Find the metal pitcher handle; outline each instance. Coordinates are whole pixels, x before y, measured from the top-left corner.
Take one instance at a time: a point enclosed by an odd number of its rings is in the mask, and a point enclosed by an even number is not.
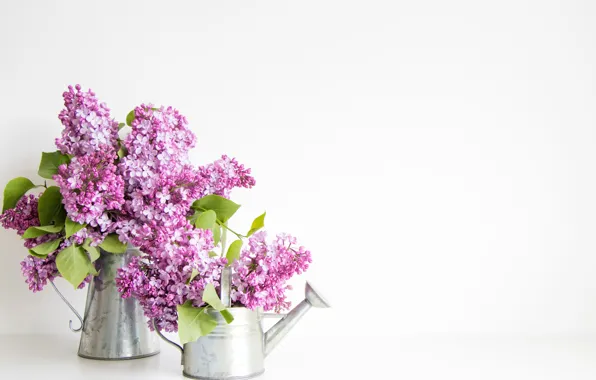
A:
[[[177,348],[181,353],[181,365],[184,365],[184,348],[180,345],[170,340],[163,335],[157,327],[155,321],[155,319],[152,319],[152,324],[155,331],[160,338]]]
[[[72,327],[73,321],[69,319],[69,326],[70,330],[74,332],[78,332],[82,330],[84,322],[82,317],[81,316],[77,311],[68,301],[58,289],[54,283],[53,280],[49,280],[52,286],[57,293],[60,297],[66,304],[76,316],[79,319],[80,323],[80,327],[76,328],[76,329]]]

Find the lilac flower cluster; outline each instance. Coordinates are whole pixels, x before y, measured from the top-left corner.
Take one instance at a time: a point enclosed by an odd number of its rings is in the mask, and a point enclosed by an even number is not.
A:
[[[248,168],[246,169],[233,158],[223,155],[220,159],[208,165],[199,168],[199,176],[204,179],[204,187],[201,196],[214,194],[229,198],[231,190],[238,187],[251,188],[255,185],[255,180],[250,174],[251,170]]]
[[[47,282],[52,280],[58,276],[58,272],[55,261],[55,256],[53,254],[44,259],[28,256],[21,262],[21,269],[22,273],[25,278],[30,290],[34,292],[41,291],[47,283]]]
[[[232,300],[250,309],[261,307],[266,311],[273,310],[277,312],[290,307],[290,303],[286,299],[285,291],[292,288],[285,283],[295,274],[299,274],[307,270],[312,261],[310,252],[301,246],[296,247],[297,242],[295,237],[284,234],[277,235],[276,239],[269,245],[266,240],[266,232],[262,231],[256,233],[248,239],[248,247],[243,250],[239,260],[235,261],[232,266],[234,271],[232,277]]]
[[[134,188],[154,189],[157,185],[154,181],[165,176],[176,176],[189,167],[188,152],[196,145],[196,137],[188,128],[187,119],[172,107],[155,109],[151,104],[147,105],[143,104],[134,109],[134,119],[131,126],[132,130],[124,142],[129,155],[122,160],[122,169],[127,180],[127,187]]]
[[[27,256],[21,263],[21,271],[26,280],[29,289],[35,293],[42,290],[46,286],[48,281],[51,281],[60,276],[56,264],[56,252],[50,254],[44,259],[31,256]],[[91,276],[89,276],[78,286],[78,290],[84,288],[91,280]]]
[[[39,197],[30,194],[24,196],[18,201],[13,209],[9,209],[0,215],[0,222],[5,229],[12,229],[16,230],[18,234],[22,236],[27,229],[32,226],[39,226],[38,212],[37,209]]]
[[[147,253],[155,251],[159,245],[153,242],[155,232],[161,227],[168,228],[164,235],[174,234],[176,228],[186,228],[186,215],[191,204],[200,194],[204,182],[189,163],[188,152],[197,143],[194,134],[188,129],[186,118],[170,107],[155,108],[151,105],[142,105],[134,109],[135,117],[131,126],[132,130],[125,140],[124,145],[128,153],[120,162],[119,169],[125,182],[126,199],[124,210],[128,217],[122,224],[118,232],[123,240],[129,241]]]
[[[158,329],[168,331],[177,331],[177,306],[183,304],[190,299],[196,307],[202,305],[202,293],[207,283],[212,283],[218,287],[222,267],[226,264],[226,259],[215,257],[211,258],[208,253],[213,247],[213,237],[210,230],[196,229],[189,225],[179,226],[171,236],[158,232],[156,241],[159,246],[154,249],[151,255],[143,258],[135,257],[128,266],[119,270],[119,275],[116,280],[118,287],[124,298],[135,297],[139,300],[144,310],[145,316],[150,319],[155,319]],[[195,277],[190,281],[193,272]],[[153,329],[152,322],[148,326]]]
[[[82,91],[80,85],[69,86],[67,91],[63,93],[65,109],[60,112],[59,117],[64,127],[61,138],[56,139],[56,144],[62,153],[74,156],[79,156],[98,151],[117,151],[118,123],[110,117],[109,108],[104,104],[99,102],[92,90]]]
[[[57,174],[54,179],[60,188],[65,208],[70,218],[74,221],[81,224],[87,224],[93,227],[97,227],[103,232],[110,232],[114,230],[114,219],[110,215],[110,211],[119,211],[124,203],[124,182],[121,176],[117,174],[117,168],[114,164],[115,153],[107,151],[97,151],[83,156],[74,157],[68,165],[61,165]]]

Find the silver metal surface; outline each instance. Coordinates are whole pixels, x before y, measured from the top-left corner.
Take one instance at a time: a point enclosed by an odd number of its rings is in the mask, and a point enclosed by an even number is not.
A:
[[[226,308],[231,306],[231,281],[232,269],[229,267],[225,267],[222,271],[221,278],[220,294],[220,298],[222,302]]]
[[[264,373],[264,359],[306,312],[312,307],[330,307],[307,282],[305,290],[305,299],[287,315],[273,326],[266,334],[263,330],[262,323],[263,312],[239,307],[233,307],[228,309],[234,317],[234,321],[230,324],[226,324],[220,313],[212,309],[207,310],[218,322],[218,326],[208,335],[201,337],[197,341],[185,344],[183,348],[159,334],[160,337],[181,349],[183,358],[182,362],[184,375],[188,377],[206,380],[238,380],[252,378]]]
[[[229,326],[217,311],[210,309],[208,313],[218,321],[217,327],[208,335],[200,338],[194,342],[185,344],[183,352],[184,375],[192,378],[211,379],[247,379],[261,374],[264,370],[264,352],[263,331],[260,313],[244,308],[229,308],[235,319]]]
[[[54,289],[60,297],[66,304],[76,316],[79,320],[81,325],[77,328],[75,330],[72,326],[73,321],[69,319],[69,326],[70,330],[74,332],[78,332],[82,330],[83,326],[83,319],[76,309],[70,303],[63,295],[58,289],[54,283],[53,280],[50,280],[50,283]]]
[[[128,264],[131,258],[139,252],[130,246],[125,254],[112,254],[102,250],[100,258],[94,263],[99,274],[89,283],[78,355],[84,358],[102,360],[121,360],[141,358],[159,354],[159,337],[150,331],[138,300],[134,298],[123,299],[117,289],[115,281],[118,269]],[[74,311],[73,307],[67,302],[68,306]]]
[[[288,315],[289,314],[283,313],[263,313],[263,318],[282,318]]]

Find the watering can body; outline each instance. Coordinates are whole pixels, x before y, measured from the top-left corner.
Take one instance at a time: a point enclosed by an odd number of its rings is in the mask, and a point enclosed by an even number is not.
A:
[[[258,310],[253,311],[243,307],[232,307],[227,309],[235,319],[228,325],[218,312],[210,308],[207,312],[219,322],[216,327],[211,333],[181,347],[170,341],[157,330],[160,337],[180,349],[182,356],[183,374],[187,377],[206,380],[237,380],[248,379],[258,376],[265,371],[264,363],[266,357],[283,338],[312,307],[330,307],[315,291],[307,282],[305,299],[265,333],[262,325],[264,314]]]
[[[196,341],[184,345],[183,356],[183,374],[188,377],[203,379],[246,379],[257,376],[264,372],[264,333],[262,325],[262,313],[244,308],[230,308],[230,312],[234,317],[234,321],[229,325],[224,321],[219,312],[210,309],[210,315],[218,320],[218,325],[209,335],[202,337]]]
[[[130,246],[125,254],[113,254],[102,250],[100,257],[94,264],[100,275],[95,276],[88,287],[88,291],[84,316],[81,321],[82,325],[77,329],[70,328],[74,331],[81,331],[81,336],[78,355],[83,358],[103,360],[121,360],[141,358],[159,354],[159,339],[154,333],[150,331],[138,300],[134,298],[123,299],[117,289],[115,280],[118,269],[128,264],[131,258],[139,252]],[[72,306],[62,297],[76,314],[81,319]]]

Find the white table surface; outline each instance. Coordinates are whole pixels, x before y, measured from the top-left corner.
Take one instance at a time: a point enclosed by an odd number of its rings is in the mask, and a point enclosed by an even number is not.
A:
[[[509,338],[489,336],[442,337],[424,336],[390,337],[322,337],[310,345],[311,338],[295,336],[285,342],[267,359],[266,372],[260,379],[292,380],[297,379],[417,379],[429,380],[456,379],[460,380],[521,379],[526,380],[537,379],[592,380],[596,378],[596,338],[578,337],[557,337]],[[162,343],[161,355],[145,359],[116,362],[105,362],[82,359],[76,356],[78,335],[23,336],[0,336],[0,380],[25,379],[72,379],[99,380],[134,379],[183,379],[178,352],[174,348]]]

